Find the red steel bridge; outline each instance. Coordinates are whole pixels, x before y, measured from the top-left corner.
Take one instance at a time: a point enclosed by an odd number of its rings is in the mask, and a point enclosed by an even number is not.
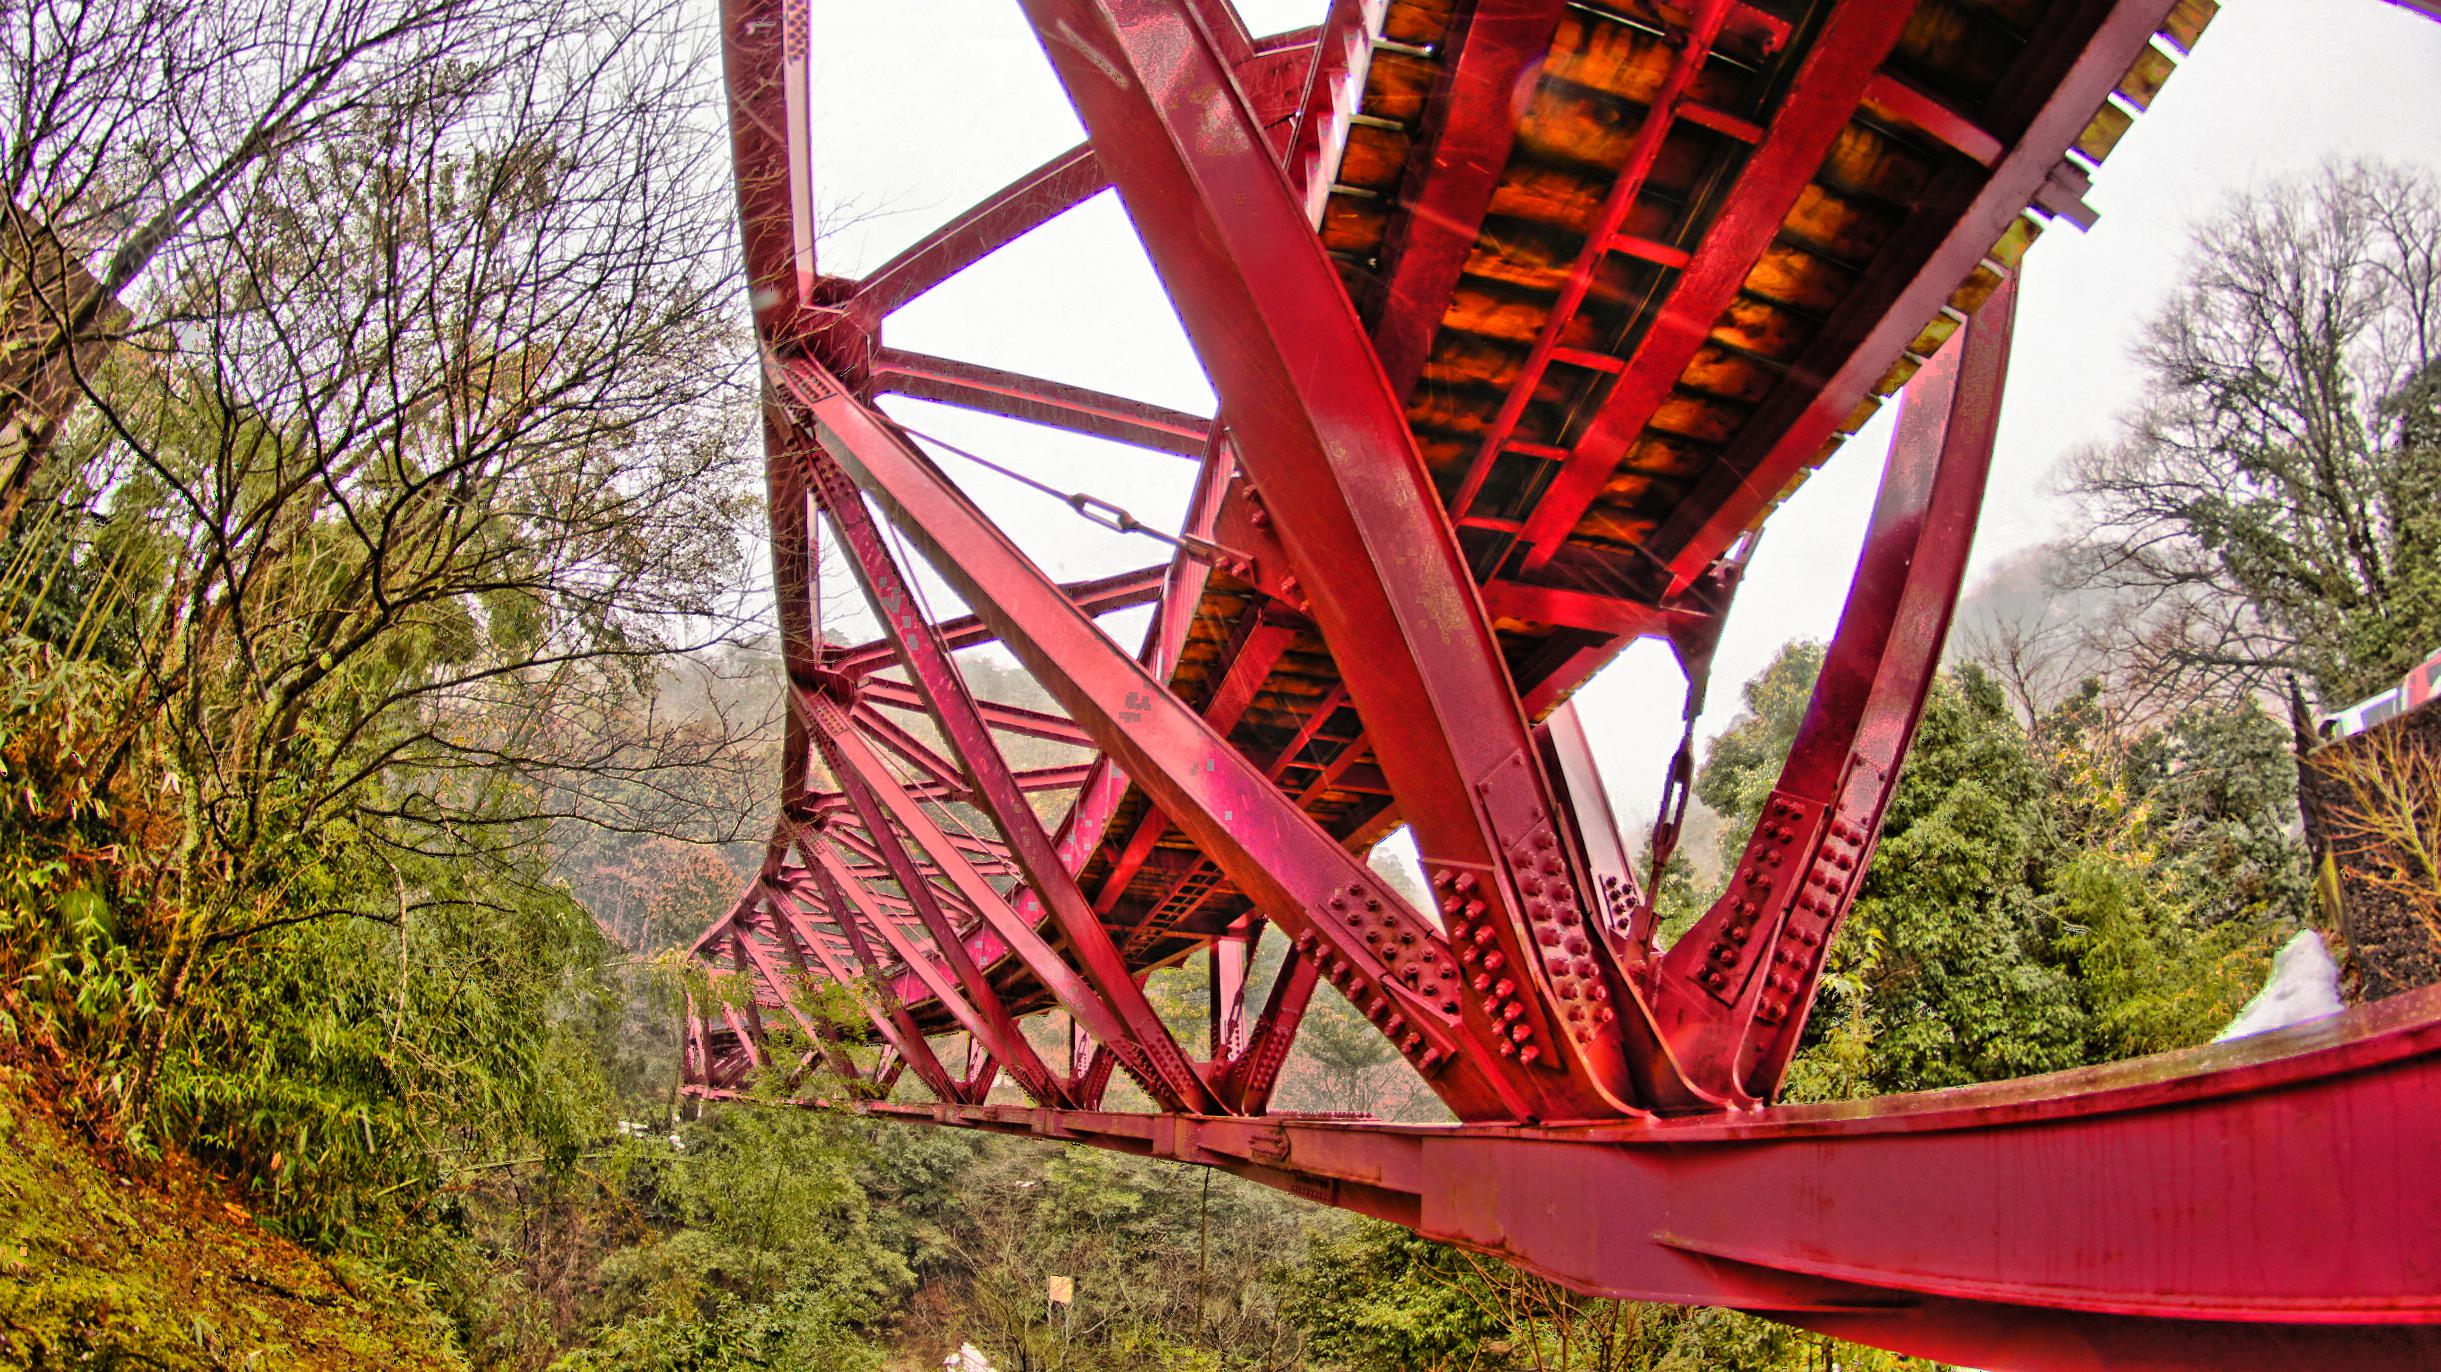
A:
[[[726,0],[724,25],[737,183],[765,383],[770,523],[789,700],[781,805],[758,878],[694,947],[720,991],[689,1008],[684,1074],[697,1098],[737,1096],[749,1072],[830,1066],[872,1114],[1094,1145],[1217,1167],[1503,1258],[1588,1294],[1738,1307],[1853,1339],[1988,1368],[2441,1367],[2441,993],[2420,993],[2256,1040],[2040,1079],[1835,1105],[1774,1105],[1832,940],[1858,886],[1939,656],[1986,485],[2022,253],[2052,220],[2088,223],[2087,181],[2211,18],[2212,0],[1333,0],[1316,28],[1256,40],[1225,0],[1022,0],[1088,137],[856,281],[817,263],[804,0]],[[1725,895],[1665,949],[1569,699],[1630,642],[1657,636],[1700,681],[1753,535],[1792,486],[1892,397],[1901,410],[1858,567],[1801,731]],[[1108,187],[1115,188],[1219,398],[1217,419],[888,345],[892,311]],[[1194,460],[1198,478],[1166,564],[1060,585],[950,479],[953,462],[876,408],[890,394],[943,402]],[[1376,1025],[1449,1111],[1433,1125],[1268,1110],[1310,999],[1327,986]],[[823,641],[816,577],[822,523],[886,633],[861,648]],[[977,698],[954,655],[989,640],[1014,655],[1060,705],[1055,713]],[[1148,1002],[1146,976],[1190,959],[1208,975],[1211,1022],[1184,1036]],[[1364,861],[1394,827],[1411,830],[1431,892],[1411,903]],[[870,1017],[851,1034],[807,1012],[807,986],[837,982]],[[913,547],[970,612],[929,617],[900,548]],[[1017,766],[1013,738],[1068,745],[1072,766]],[[1131,648],[1096,617],[1149,605],[1151,629]],[[1266,938],[1286,954],[1259,998],[1247,969]],[[1079,514],[1133,523],[1082,495]]]

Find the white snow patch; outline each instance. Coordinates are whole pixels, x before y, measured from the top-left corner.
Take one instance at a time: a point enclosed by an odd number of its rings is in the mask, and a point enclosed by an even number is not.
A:
[[[984,1354],[970,1343],[963,1343],[957,1352],[950,1355],[943,1362],[944,1372],[996,1372]]]
[[[2295,935],[2276,955],[2266,985],[2214,1041],[2225,1041],[2290,1026],[2340,1012],[2344,1008],[2339,991],[2339,970],[2317,932],[2307,929]]]

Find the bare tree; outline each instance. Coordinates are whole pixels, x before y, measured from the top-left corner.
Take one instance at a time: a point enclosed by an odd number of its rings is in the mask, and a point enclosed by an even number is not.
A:
[[[2185,287],[2154,321],[2137,353],[2150,390],[2117,442],[2076,456],[2067,478],[2092,527],[2069,568],[2072,584],[2127,594],[2134,615],[2124,639],[2136,674],[2208,693],[2267,693],[2286,670],[2308,677],[2329,701],[2375,690],[2441,641],[2441,297],[2441,190],[2428,172],[2355,163],[2239,198],[2195,234]]]
[[[89,782],[165,810],[150,827],[152,915],[135,933],[157,967],[135,1098],[191,984],[265,932],[323,918],[404,922],[483,896],[469,869],[540,884],[548,828],[560,818],[724,842],[755,814],[766,758],[718,690],[678,720],[659,712],[676,656],[735,639],[754,577],[755,391],[730,249],[733,213],[707,52],[674,3],[622,8],[546,0],[498,20],[487,52],[322,110],[309,138],[284,141],[176,212],[183,230],[146,242],[142,277],[102,274],[135,322],[79,384],[88,401],[58,432],[52,460],[62,511],[15,558],[73,566],[88,590],[76,623],[107,622],[125,680]],[[198,74],[242,89],[182,93],[198,109],[243,103],[260,73]],[[62,584],[48,571],[11,570],[15,583]]]
[[[7,195],[0,197],[0,534],[11,526],[61,421],[86,390],[83,377],[112,345],[146,322],[129,312],[130,293],[168,248],[212,219],[230,228],[227,204],[265,166],[346,126],[379,126],[418,106],[487,87],[577,14],[564,4],[542,13],[501,0],[330,0],[302,8],[274,2],[183,4],[149,0],[0,0],[0,167]]]

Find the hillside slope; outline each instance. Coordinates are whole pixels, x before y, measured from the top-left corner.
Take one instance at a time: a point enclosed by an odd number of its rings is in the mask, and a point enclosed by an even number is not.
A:
[[[0,1368],[399,1369],[437,1372],[463,1366],[420,1303],[392,1289],[345,1282],[326,1263],[258,1227],[220,1184],[184,1160],[172,1159],[133,1177],[116,1171],[38,1105],[26,1077],[0,1067]]]

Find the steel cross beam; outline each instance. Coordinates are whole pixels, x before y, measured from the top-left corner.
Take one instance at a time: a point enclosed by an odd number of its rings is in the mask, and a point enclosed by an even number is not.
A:
[[[1564,0],[1476,0],[1455,43],[1444,47],[1445,85],[1432,102],[1400,185],[1415,188],[1403,197],[1385,237],[1384,259],[1389,265],[1378,289],[1379,301],[1372,333],[1392,393],[1405,395],[1422,372],[1432,340],[1478,235],[1517,136],[1516,97],[1522,83],[1536,77],[1566,6]]]
[[[1805,1023],[1824,958],[1855,896],[1938,664],[1972,543],[1994,444],[2014,316],[2016,281],[2010,280],[1979,315],[1912,378],[1855,578],[1803,722],[1767,807],[1720,901],[1663,957],[1655,1004],[1684,1060],[1718,1096],[1760,1102],[1776,1094]]]
[[[915,448],[810,358],[773,356],[767,364],[775,384],[818,443],[862,487],[1118,765],[1277,923],[1328,962],[1336,979],[1462,1116],[1537,1113],[1513,1058],[1464,1054],[1454,991],[1459,972],[1448,944],[1374,873],[1280,795],[1270,779],[1095,626]]]
[[[1161,598],[1168,567],[1164,564],[1060,586],[1061,592],[1089,614],[1097,615],[1157,602]],[[849,648],[825,650],[822,664],[841,672],[864,673],[883,669],[897,662],[895,645],[885,640]],[[934,628],[947,646],[954,650],[990,642],[994,634],[978,617],[968,615],[940,622]],[[774,472],[785,466],[791,488],[802,506],[805,496],[801,463],[775,463]]]
[[[873,389],[955,406],[1184,457],[1199,457],[1210,440],[1211,421],[1185,413],[1084,388],[975,364],[885,348],[872,359]]]
[[[1790,370],[1790,380],[1765,398],[1747,432],[1768,437],[1734,448],[1682,509],[1711,511],[1710,515],[1673,518],[1654,538],[1669,563],[1675,589],[1691,582],[1758,518],[1869,396],[1893,358],[1941,311],[1954,288],[1986,255],[2058,166],[2061,154],[2133,64],[2172,8],[2174,0],[2131,0],[2113,5],[2104,21],[2086,29],[2080,41],[2054,41],[2040,76],[2020,84],[2005,149],[1988,165],[1969,157],[1953,161],[1937,194],[1965,205],[1957,217],[1923,215],[1887,242],[1872,268],[1881,290],[1866,293],[1826,322],[1816,343]],[[2066,28],[2092,5],[2053,5],[2051,22]]]
[[[1833,9],[1777,107],[1761,144],[1748,156],[1729,197],[1555,476],[1535,504],[1518,539],[1529,548],[1524,565],[1529,573],[1549,563],[1697,352],[1857,107],[1863,94],[1916,9],[1916,0],[1847,0]]]
[[[1090,739],[1065,717],[978,698],[974,703],[981,718],[992,729],[1080,747],[1091,747]],[[867,677],[856,687],[860,708],[868,704],[920,711],[925,709],[922,694],[910,685],[878,677]]]
[[[808,1015],[792,993],[789,981],[739,920],[731,924],[731,946],[742,972],[751,974],[770,990],[780,1006],[807,1037],[815,1052],[821,1055],[837,1073],[851,1082],[860,1077],[852,1062],[838,1050],[829,1027],[818,1024]],[[810,980],[811,972],[803,963],[801,955],[796,955],[799,986]]]
[[[1501,969],[1459,994],[1470,1035],[1519,1062],[1535,1116],[1578,1116],[1693,1101],[1633,987],[1592,929],[1572,849],[1472,581],[1378,360],[1253,112],[1245,106],[1208,34],[1179,10],[1147,0],[1027,0],[1025,8],[1173,299],[1229,417],[1239,459],[1265,504],[1367,727],[1460,946],[1499,953]]]
[[[1012,1076],[1032,1099],[1049,1104],[1061,1101],[1055,1082],[978,966],[946,910],[939,892],[918,868],[892,822],[930,822],[854,737],[817,713],[811,732],[821,753],[847,793],[866,832],[885,859],[894,880],[931,935],[934,949],[950,969],[973,1011],[959,1016],[960,1023],[1009,1067]],[[830,852],[824,851],[819,861],[831,880],[871,917],[902,960],[920,973],[932,966]],[[926,978],[935,995],[955,1009],[958,1003],[937,978]],[[953,854],[923,844],[943,869],[953,867]],[[972,903],[972,890],[960,891]]]
[[[870,1105],[874,1115],[1070,1141],[1211,1166],[1511,1262],[1588,1295],[1732,1307],[1935,1360],[2021,1372],[2211,1372],[2282,1367],[2421,1372],[2441,1359],[2441,1123],[2441,987],[2305,1026],[2137,1062],[1947,1091],[1697,1118],[1583,1126],[1421,1125],[1288,1119],[1200,1119],[984,1106]],[[2380,1187],[2381,1206],[2338,1181],[2344,1175]]]
[[[954,1082],[907,1011],[903,999],[885,986],[880,993],[883,1012],[873,1020],[887,1042],[939,1099],[949,1101],[959,1099]],[[803,852],[811,878],[823,893],[823,901],[870,980],[880,984],[884,962],[863,935],[860,912],[849,902],[846,888],[830,873],[822,853]],[[820,947],[800,906],[789,892],[774,884],[764,884],[774,907],[809,947]],[[908,966],[929,968],[929,960],[910,960]],[[946,1005],[963,1001],[951,993],[941,1002]],[[888,921],[886,914],[876,911],[877,923]],[[818,844],[819,838],[799,842]]]
[[[859,583],[955,757],[973,799],[998,828],[1016,866],[1081,964],[1082,977],[1068,967],[963,859],[918,810],[899,814],[900,821],[945,870],[969,903],[977,907],[1065,1007],[1166,1107],[1211,1110],[1220,1105],[1149,1004],[1019,787],[967,685],[923,612],[858,492],[818,446],[798,450]]]

